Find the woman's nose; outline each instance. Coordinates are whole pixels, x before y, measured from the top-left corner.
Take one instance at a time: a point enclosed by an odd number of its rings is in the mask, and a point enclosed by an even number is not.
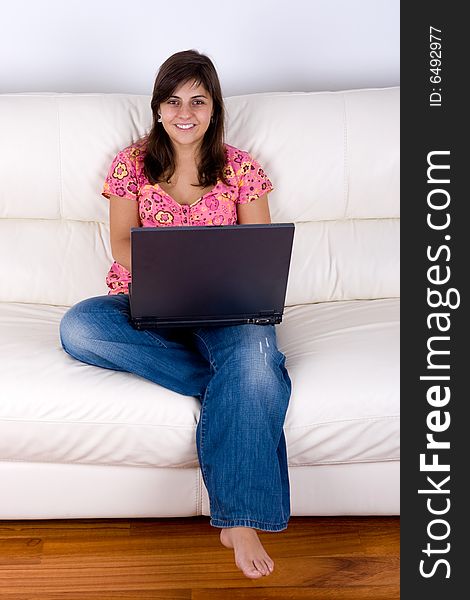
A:
[[[182,118],[188,118],[191,116],[192,112],[191,106],[186,104],[181,104],[180,108],[179,106],[178,116]]]

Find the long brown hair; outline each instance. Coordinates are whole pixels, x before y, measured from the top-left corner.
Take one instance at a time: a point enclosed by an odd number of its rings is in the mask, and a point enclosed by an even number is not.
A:
[[[205,134],[201,145],[200,160],[198,166],[198,174],[199,186],[204,187],[216,184],[218,179],[225,182],[224,169],[226,162],[226,157],[224,143],[224,123],[225,111],[220,83],[215,67],[210,59],[196,50],[187,50],[173,54],[160,66],[154,85],[151,107],[153,116],[152,128],[142,141],[145,141],[144,173],[151,184],[170,179],[175,170],[175,155],[171,141],[162,124],[158,122],[158,111],[160,104],[172,96],[177,87],[193,79],[197,85],[202,84],[210,95],[213,101],[213,115],[209,126]]]

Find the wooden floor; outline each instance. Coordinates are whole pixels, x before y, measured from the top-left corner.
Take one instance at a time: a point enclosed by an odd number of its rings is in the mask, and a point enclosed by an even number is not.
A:
[[[399,598],[399,517],[357,517],[345,518],[291,517],[287,531],[275,533],[258,532],[261,541],[275,563],[274,573],[257,580],[247,579],[235,565],[232,550],[220,545],[219,529],[210,526],[208,517],[173,519],[0,521],[0,598],[7,600],[169,599],[174,600],[271,600],[275,599],[290,600],[357,600],[361,599],[390,600]]]

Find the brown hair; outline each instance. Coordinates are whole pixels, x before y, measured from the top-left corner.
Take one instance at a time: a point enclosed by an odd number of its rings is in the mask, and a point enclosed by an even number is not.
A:
[[[197,85],[203,85],[212,98],[213,104],[213,115],[209,126],[202,141],[198,172],[199,186],[204,187],[217,184],[217,178],[227,183],[223,172],[226,162],[226,157],[224,143],[224,121],[225,113],[220,83],[215,67],[209,58],[195,50],[187,50],[173,54],[160,66],[154,85],[151,107],[153,116],[153,125],[148,135],[144,138],[146,145],[146,152],[144,160],[144,173],[151,184],[170,179],[175,170],[175,158],[174,151],[171,141],[162,124],[158,122],[158,111],[160,104],[170,98],[178,87],[191,80],[195,81]]]

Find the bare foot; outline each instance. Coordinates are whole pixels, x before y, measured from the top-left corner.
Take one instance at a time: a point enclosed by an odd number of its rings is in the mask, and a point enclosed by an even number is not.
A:
[[[255,579],[270,574],[274,569],[274,563],[265,550],[260,541],[255,529],[247,527],[234,527],[230,528],[222,528],[220,535],[220,540],[225,547],[234,549],[235,561],[238,568],[243,572],[246,577]]]

